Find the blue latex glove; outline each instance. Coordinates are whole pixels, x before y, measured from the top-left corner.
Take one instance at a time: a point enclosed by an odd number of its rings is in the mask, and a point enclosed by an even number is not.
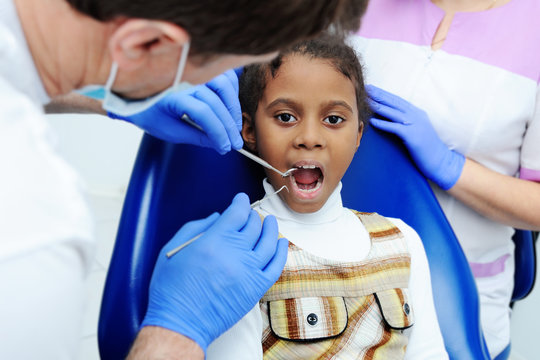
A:
[[[248,197],[244,194],[238,194],[220,217],[217,213],[205,219],[187,223],[161,251],[151,280],[148,310],[142,326],[152,325],[166,328],[193,339],[205,352],[209,344],[238,321],[255,306],[265,293],[278,279],[286,262],[288,241],[282,238],[278,240],[278,229],[276,219],[272,216],[265,217],[263,225],[257,212],[251,209]],[[204,232],[201,237],[170,258],[165,257],[167,252],[197,235]]]
[[[465,161],[465,157],[461,154],[448,148],[440,139],[432,126],[429,118],[425,112],[403,99],[372,85],[367,85],[366,89],[371,99],[370,104],[374,113],[386,119],[382,120],[375,117],[371,119],[371,124],[377,128],[394,134],[401,138],[420,171],[428,178],[444,190],[450,189],[458,180],[462,172]]]
[[[123,117],[108,112],[110,118],[125,120],[132,123],[151,135],[166,141],[174,143],[184,143],[213,148],[222,155],[232,149],[240,149],[244,145],[240,133],[242,126],[242,115],[238,95],[238,76],[236,70],[229,70],[203,85],[199,85],[191,89],[175,93],[169,95],[147,110],[129,117]],[[201,126],[204,133],[181,119],[184,114],[188,115],[192,121]]]

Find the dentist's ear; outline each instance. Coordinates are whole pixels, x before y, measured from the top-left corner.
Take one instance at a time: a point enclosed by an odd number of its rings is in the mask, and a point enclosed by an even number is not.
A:
[[[248,149],[253,153],[257,153],[256,138],[256,133],[254,124],[252,118],[245,112],[242,113],[243,124],[241,134],[243,138],[245,144]]]
[[[190,40],[188,33],[182,28],[172,23],[161,21],[138,19],[130,19],[126,20],[118,20],[119,24],[109,40],[109,48],[113,61],[118,63],[119,68],[129,71],[134,70],[146,64],[152,56],[163,54],[173,51],[177,52],[180,48]]]

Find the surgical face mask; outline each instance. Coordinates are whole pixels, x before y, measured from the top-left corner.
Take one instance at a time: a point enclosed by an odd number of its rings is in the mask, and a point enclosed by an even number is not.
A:
[[[170,93],[185,90],[195,86],[187,82],[180,82],[183,74],[189,50],[190,44],[188,41],[183,47],[178,66],[176,75],[171,86],[159,93],[144,99],[136,100],[125,99],[120,96],[113,93],[111,89],[117,75],[118,69],[118,64],[113,62],[108,80],[104,88],[105,94],[102,106],[104,110],[117,115],[127,117],[143,111],[149,108]]]

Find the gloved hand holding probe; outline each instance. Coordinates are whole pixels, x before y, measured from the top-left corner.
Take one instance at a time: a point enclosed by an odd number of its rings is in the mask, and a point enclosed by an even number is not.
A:
[[[242,125],[242,118],[240,105],[238,97],[238,76],[234,70],[229,70],[205,84],[196,86],[188,90],[172,93],[145,111],[131,116],[122,116],[108,112],[109,117],[124,120],[134,124],[151,135],[166,141],[174,143],[184,143],[213,148],[222,155],[232,149],[241,149],[243,144],[240,132]],[[184,114],[201,127],[203,131],[198,130],[181,119]]]
[[[284,239],[278,239],[278,229],[276,219],[271,216],[266,217],[262,224],[258,213],[251,209],[248,197],[244,194],[238,194],[221,216],[216,213],[205,219],[187,223],[162,250],[158,258],[151,282],[148,310],[142,326],[158,326],[177,332],[194,340],[205,352],[209,344],[243,317],[247,312],[253,308],[264,294],[278,279],[286,262],[288,242]],[[200,238],[170,258],[166,256],[167,252],[203,232]]]

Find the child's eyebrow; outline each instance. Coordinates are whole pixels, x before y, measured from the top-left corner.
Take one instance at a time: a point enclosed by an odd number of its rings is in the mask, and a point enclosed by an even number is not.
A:
[[[268,108],[278,105],[282,104],[287,106],[292,107],[296,105],[296,102],[290,99],[284,98],[279,98],[275,100],[268,104]]]
[[[344,107],[352,113],[354,112],[352,108],[347,102],[339,100],[330,100],[332,101],[328,101],[324,106],[325,111],[326,109],[338,106]]]
[[[273,107],[277,105],[285,105],[290,107],[294,107],[298,104],[293,100],[285,98],[278,98],[268,104],[267,108],[269,108]],[[324,104],[324,109],[326,109],[334,107],[339,106],[343,107],[351,112],[354,112],[352,108],[347,102],[339,100],[331,100]]]

